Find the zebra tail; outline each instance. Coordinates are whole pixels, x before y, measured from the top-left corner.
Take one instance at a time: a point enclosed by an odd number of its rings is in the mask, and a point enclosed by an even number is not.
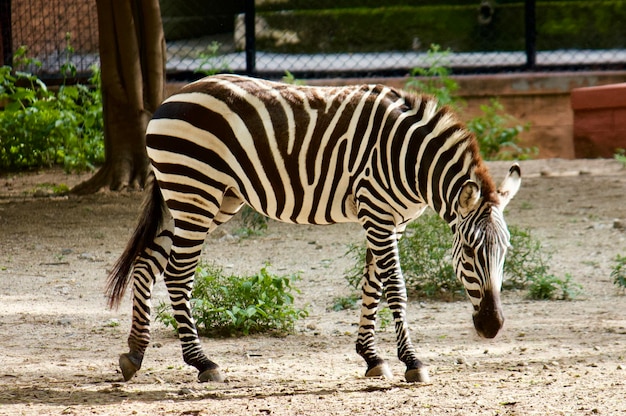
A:
[[[108,276],[105,291],[105,293],[108,298],[108,306],[112,309],[118,307],[125,292],[131,281],[133,267],[138,256],[142,254],[148,245],[153,242],[162,226],[164,220],[166,207],[164,200],[159,187],[152,174],[146,188],[146,195],[144,200],[138,225],[128,243],[125,249],[113,267]]]

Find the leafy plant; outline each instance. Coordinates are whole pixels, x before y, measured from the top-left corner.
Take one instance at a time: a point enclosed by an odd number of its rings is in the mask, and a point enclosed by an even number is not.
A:
[[[333,303],[330,309],[334,311],[337,311],[353,309],[357,309],[360,303],[361,295],[356,293],[349,296],[345,296],[337,297],[333,299]]]
[[[427,52],[426,60],[428,67],[417,67],[411,70],[411,76],[406,83],[405,86],[408,90],[434,96],[441,106],[449,106],[456,109],[465,104],[462,100],[454,95],[459,88],[458,83],[450,77],[451,71],[445,66],[446,60],[451,52],[449,49],[442,51],[439,45],[433,44]]]
[[[626,256],[617,255],[614,260],[614,264],[611,272],[611,276],[615,285],[624,290],[626,289]]]
[[[413,291],[419,296],[450,299],[457,297],[463,292],[463,286],[456,278],[451,262],[452,237],[448,225],[435,214],[427,214],[409,224],[404,235],[398,244],[399,253],[406,285],[409,290]],[[362,280],[366,254],[365,246],[351,245],[347,254],[356,260],[355,265],[346,272],[346,278],[353,287],[358,287]]]
[[[304,85],[304,81],[297,79],[290,71],[286,70],[284,75],[281,80],[283,82],[288,84],[297,85]]]
[[[93,75],[89,82],[97,87],[93,88],[83,85],[61,85],[56,92],[51,90],[36,76],[27,72],[13,71],[11,67],[3,66],[0,70],[0,102],[4,102],[4,111],[0,111],[0,169],[15,170],[59,164],[64,166],[66,171],[79,171],[93,168],[95,164],[101,163],[104,159],[102,104],[100,90],[100,74],[98,68],[93,68]],[[25,49],[21,47],[17,54],[17,61],[19,66],[29,66],[36,65],[36,61],[24,57]]]
[[[541,245],[541,241],[534,237],[529,229],[525,229],[512,225],[507,228],[509,228],[511,246],[508,251],[505,264],[505,272],[506,278],[502,285],[506,289],[512,289],[519,290],[527,288],[532,281],[541,277],[549,274],[549,262],[551,258],[551,252]]]
[[[385,331],[389,326],[393,324],[393,314],[388,306],[382,306],[378,309],[377,318],[378,326],[381,331]]]
[[[224,57],[220,55],[219,50],[221,45],[218,41],[214,41],[206,47],[206,51],[199,54],[200,62],[198,67],[195,72],[207,75],[214,75],[221,72],[231,72],[227,61]]]
[[[253,276],[242,277],[224,274],[223,269],[210,265],[202,265],[197,268],[194,288],[191,295],[192,315],[196,323],[199,333],[207,336],[247,334],[271,331],[282,333],[292,332],[296,320],[308,316],[306,309],[294,308],[292,292],[299,293],[291,284],[300,278],[296,275],[288,276],[276,276],[269,273],[266,266]],[[169,304],[161,303],[157,308],[157,319],[166,325],[178,328]]]
[[[479,142],[481,154],[484,158],[494,160],[527,159],[538,152],[536,148],[523,148],[519,146],[519,134],[530,129],[530,124],[516,124],[517,120],[512,116],[505,113],[504,108],[498,100],[492,98],[489,105],[481,105],[480,108],[483,114],[469,120],[467,124],[468,129],[474,133]]]
[[[246,205],[241,209],[241,215],[243,226],[234,233],[242,237],[247,237],[251,236],[260,235],[267,230],[268,226],[268,218],[262,214],[258,212]]]
[[[571,300],[575,298],[580,291],[581,286],[572,282],[571,275],[567,274],[565,279],[561,279],[551,274],[544,274],[535,277],[530,283],[528,289],[528,298],[536,300]]]
[[[616,153],[614,155],[614,159],[621,163],[623,168],[626,168],[626,149],[618,148],[620,149],[616,149]]]
[[[447,299],[459,298],[464,291],[462,283],[457,280],[451,261],[452,236],[446,223],[434,214],[427,214],[408,224],[404,237],[398,242],[399,254],[407,289],[420,297]],[[530,298],[541,298],[553,285],[557,288],[550,291],[550,298],[571,299],[576,295],[578,286],[571,282],[571,278],[559,279],[550,273],[549,266],[551,253],[543,247],[540,241],[534,237],[528,229],[510,226],[511,244],[504,267],[504,288],[520,290],[532,288],[533,293],[529,293]],[[346,273],[346,278],[351,286],[357,288],[361,284],[366,255],[366,246],[352,245],[345,254],[355,259],[354,265]],[[561,295],[555,295],[555,289],[561,289]]]
[[[477,139],[482,157],[486,159],[527,159],[537,153],[537,148],[523,148],[519,146],[519,134],[530,129],[530,123],[521,124],[511,115],[506,113],[502,104],[494,98],[489,105],[480,105],[482,114],[467,121],[467,128],[474,133]],[[429,65],[427,68],[414,68],[405,86],[407,90],[434,96],[441,106],[449,106],[457,111],[467,104],[455,94],[459,88],[458,83],[451,76],[451,71],[445,66],[450,49],[442,51],[439,45],[432,44],[428,52],[426,60]]]

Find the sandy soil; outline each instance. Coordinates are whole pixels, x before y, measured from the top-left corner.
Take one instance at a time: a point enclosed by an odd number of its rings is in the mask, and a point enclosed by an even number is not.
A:
[[[626,170],[613,160],[542,160],[522,163],[524,179],[521,191],[508,208],[508,223],[530,228],[553,253],[552,271],[561,277],[569,273],[584,289],[575,301],[529,301],[520,293],[506,292],[503,299],[507,320],[501,334],[493,340],[481,340],[472,329],[470,302],[411,301],[409,312],[413,338],[432,375],[429,384],[410,384],[403,382],[403,367],[396,358],[392,329],[379,333],[379,347],[389,359],[395,377],[391,380],[365,379],[363,362],[354,350],[358,311],[328,312],[336,296],[352,293],[342,276],[352,260],[344,257],[347,244],[360,241],[362,233],[355,224],[326,227],[292,226],[272,222],[266,235],[242,240],[231,237],[241,223],[236,219],[207,239],[204,257],[238,273],[255,272],[268,260],[277,274],[302,272],[298,305],[309,304],[310,316],[298,324],[296,333],[285,338],[262,336],[202,340],[206,350],[222,367],[228,383],[197,383],[195,370],[183,364],[179,343],[172,331],[156,323],[152,342],[142,369],[130,382],[124,383],[116,365],[119,353],[126,351],[126,339],[130,324],[130,303],[128,298],[118,311],[107,310],[102,292],[105,276],[131,234],[142,196],[138,193],[104,193],[82,198],[50,197],[48,183],[73,185],[82,179],[55,171],[0,177],[0,415],[132,415],[375,415],[382,414],[523,415],[626,414],[626,296],[615,288],[609,275],[615,255],[626,255]],[[496,181],[501,180],[508,164],[490,164]],[[157,302],[166,298],[162,281],[156,288]]]

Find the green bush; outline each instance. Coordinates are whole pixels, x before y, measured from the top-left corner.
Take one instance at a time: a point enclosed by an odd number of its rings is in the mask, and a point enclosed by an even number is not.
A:
[[[511,246],[508,251],[505,266],[505,272],[506,278],[502,285],[506,289],[526,289],[533,281],[549,274],[549,262],[551,258],[551,252],[541,245],[541,241],[534,237],[529,229],[513,226],[508,226],[511,238],[510,241]]]
[[[463,286],[456,278],[451,261],[452,235],[447,224],[437,216],[433,214],[427,214],[412,222],[408,225],[404,236],[400,239],[398,246],[402,269],[408,291],[413,293],[418,297],[452,299],[462,294]],[[353,267],[346,271],[346,278],[351,286],[358,288],[362,281],[366,255],[366,245],[351,245],[346,254],[355,260]]]
[[[528,289],[528,298],[535,300],[573,300],[578,294],[580,292],[581,286],[571,281],[571,277],[568,273],[565,278],[561,279],[551,274],[543,274],[535,277],[530,283]]]
[[[92,168],[104,160],[103,126],[99,71],[94,68],[94,74],[90,82],[97,88],[91,88],[84,85],[61,85],[57,91],[50,90],[37,76],[26,72],[13,71],[11,67],[3,66],[0,70],[0,101],[5,107],[0,113],[0,170],[19,170],[56,165],[63,165],[66,171],[80,171]],[[23,63],[25,50],[21,49],[16,55]],[[71,74],[73,69],[64,65],[63,74]]]
[[[299,293],[291,284],[300,277],[296,276],[276,276],[269,273],[267,267],[263,267],[256,275],[244,277],[224,274],[223,269],[210,265],[202,265],[197,268],[191,303],[193,316],[199,333],[208,336],[246,335],[254,333],[273,331],[280,333],[288,333],[293,331],[296,320],[306,317],[309,313],[304,309],[294,308],[292,292]],[[162,302],[157,308],[157,319],[167,326],[177,327],[170,305]]]
[[[451,261],[452,235],[447,224],[435,214],[427,214],[409,224],[405,233],[398,245],[402,269],[408,291],[417,297],[423,297],[449,300],[461,297],[464,291],[463,284],[456,279]],[[551,253],[543,247],[540,241],[534,237],[528,229],[511,226],[509,230],[511,235],[511,247],[508,252],[504,268],[503,289],[528,290],[528,296],[533,299],[570,299],[575,296],[579,287],[571,282],[571,278],[559,279],[550,273],[549,264]],[[351,245],[346,254],[354,259],[354,265],[347,271],[345,276],[351,286],[358,288],[362,280],[366,254],[365,245]]]
[[[399,51],[422,50],[432,43],[438,43],[457,52],[492,51],[525,51],[524,23],[524,1],[496,1],[492,19],[487,23],[480,23],[478,17],[479,1],[462,0],[441,2],[431,1],[395,1],[382,3],[373,1],[328,2],[293,1],[286,2],[266,2],[257,9],[257,16],[269,24],[266,34],[258,37],[256,44],[259,50],[281,53],[329,53]],[[610,49],[623,47],[626,39],[623,23],[626,19],[626,0],[599,0],[595,1],[542,1],[537,3],[536,21],[538,50],[581,49]],[[276,33],[290,33],[295,40],[288,43]]]
[[[467,128],[476,136],[482,157],[491,160],[527,159],[537,153],[537,148],[523,148],[519,146],[519,134],[530,129],[530,123],[520,124],[516,118],[506,113],[502,104],[494,98],[489,105],[480,105],[482,114],[467,121]],[[404,87],[410,91],[434,96],[441,106],[448,106],[455,110],[461,109],[466,103],[454,94],[459,88],[457,81],[450,77],[451,72],[446,66],[446,59],[451,50],[442,50],[439,45],[433,44],[428,52],[424,68],[420,67],[413,69],[411,74]]]
[[[618,148],[620,149],[616,149],[616,153],[614,155],[614,159],[619,162],[621,163],[623,168],[626,168],[626,149],[624,149]]]
[[[623,290],[626,289],[626,256],[617,255],[614,260],[614,264],[611,272],[611,276],[613,279],[614,284]]]

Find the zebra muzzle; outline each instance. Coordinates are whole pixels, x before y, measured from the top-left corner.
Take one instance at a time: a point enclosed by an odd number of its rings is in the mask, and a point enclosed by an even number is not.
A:
[[[474,325],[477,332],[481,337],[488,338],[494,338],[503,326],[505,320],[503,314],[499,294],[494,295],[492,291],[486,291],[481,301],[478,311],[473,316]]]

